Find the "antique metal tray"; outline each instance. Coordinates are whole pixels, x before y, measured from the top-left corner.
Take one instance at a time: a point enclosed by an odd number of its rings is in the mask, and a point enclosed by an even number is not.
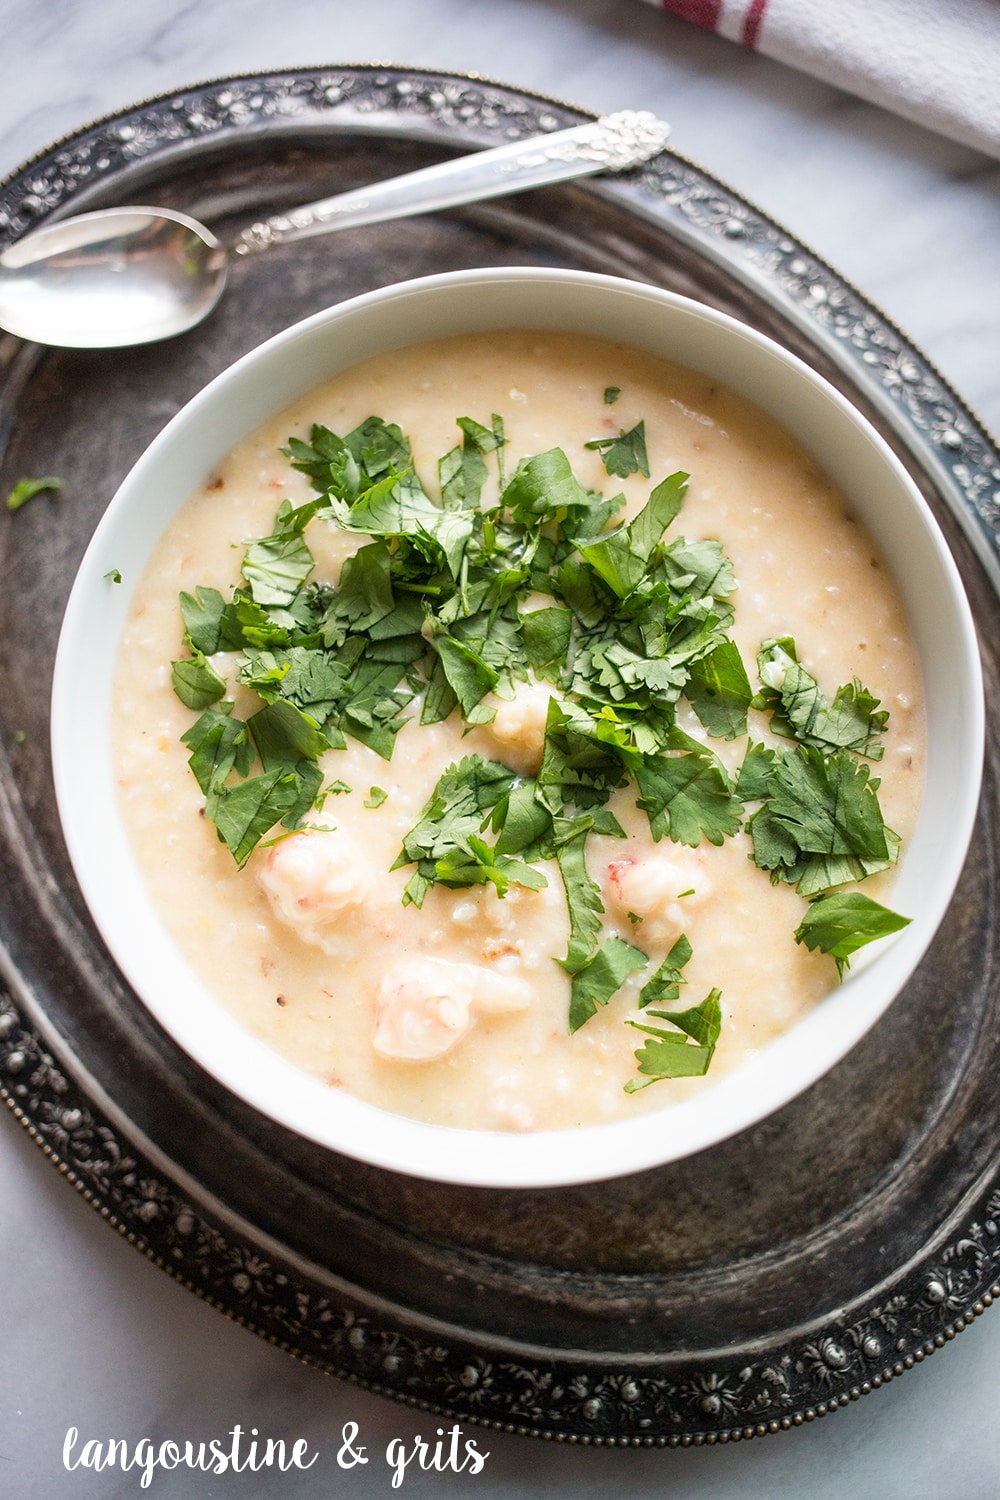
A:
[[[0,340],[0,494],[25,472],[65,475],[66,493],[2,518],[0,624],[6,667],[0,714],[0,943],[0,1094],[64,1174],[133,1244],[220,1309],[304,1359],[404,1401],[526,1433],[613,1445],[707,1443],[785,1429],[844,1405],[925,1358],[993,1300],[1000,1266],[997,922],[998,718],[997,599],[1000,456],[975,419],[904,337],[837,274],[743,200],[682,158],[667,152],[630,180],[560,188],[475,209],[305,241],[240,265],[223,307],[206,326],[170,344],[120,353],[45,352]],[[686,1162],[611,1183],[554,1191],[488,1193],[411,1181],[330,1154],[285,1132],[227,1095],[171,1044],[122,981],[92,928],[68,867],[55,814],[47,748],[47,693],[63,602],[89,534],[122,476],[170,414],[231,359],[296,318],[361,289],[441,268],[524,262],[583,266],[661,283],[732,311],[799,351],[865,409],[902,455],[949,533],[982,628],[990,717],[986,780],[974,845],[956,898],[926,963],[871,1035],[809,1093],[746,1134]],[[578,110],[478,80],[387,68],[335,67],[210,83],[128,110],[49,149],[0,188],[0,246],[53,214],[142,199],[181,207],[222,228],[466,148],[575,123]]]

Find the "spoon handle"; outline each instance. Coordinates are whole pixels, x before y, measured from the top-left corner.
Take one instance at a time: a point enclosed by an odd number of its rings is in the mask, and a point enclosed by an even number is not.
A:
[[[253,224],[242,233],[231,249],[237,255],[254,254],[277,244],[347,228],[443,209],[604,171],[622,171],[639,166],[663,149],[671,128],[647,111],[622,111],[562,131],[472,153],[370,186],[327,198]]]

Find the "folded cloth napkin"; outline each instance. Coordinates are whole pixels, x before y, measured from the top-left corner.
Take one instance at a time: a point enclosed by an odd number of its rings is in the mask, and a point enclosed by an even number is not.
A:
[[[988,154],[1000,157],[1000,0],[648,0],[660,8],[781,61]]]

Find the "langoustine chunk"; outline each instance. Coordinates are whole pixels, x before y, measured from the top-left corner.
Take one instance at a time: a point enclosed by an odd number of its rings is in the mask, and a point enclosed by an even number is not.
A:
[[[429,1061],[445,1054],[466,1034],[475,1021],[475,1012],[494,1015],[525,1010],[531,1001],[531,989],[524,980],[477,965],[424,957],[397,964],[384,975],[376,992],[376,1023],[373,1045],[378,1055],[390,1060]]]
[[[553,695],[548,687],[540,683],[532,682],[519,685],[514,697],[508,700],[495,699],[495,717],[488,727],[488,732],[496,742],[503,760],[522,774],[534,774],[541,764],[549,702]]]
[[[668,858],[658,855],[636,860],[624,859],[608,864],[608,887],[612,905],[625,915],[641,919],[643,934],[655,942],[672,941],[684,930],[690,910],[711,892],[711,882],[704,869],[704,856],[694,852],[686,857]]]
[[[351,917],[368,904],[372,883],[371,876],[354,841],[340,830],[302,830],[282,839],[272,847],[258,874],[259,883],[269,898],[276,915],[304,941],[333,952]]]

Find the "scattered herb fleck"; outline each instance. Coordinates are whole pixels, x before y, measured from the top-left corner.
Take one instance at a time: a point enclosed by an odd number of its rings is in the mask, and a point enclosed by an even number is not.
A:
[[[624,478],[637,472],[648,478],[650,473],[646,447],[644,421],[640,420],[634,427],[628,430],[621,429],[616,437],[596,438],[585,443],[585,448],[598,451],[601,455],[607,474]]]
[[[322,810],[327,797],[349,793],[352,789],[344,781],[337,779],[329,783],[321,789],[316,798],[315,805],[318,810]]]
[[[7,508],[12,512],[17,511],[36,495],[45,492],[59,493],[65,488],[65,480],[55,476],[47,476],[42,478],[34,479],[24,478],[17,482],[8,494],[6,501]]]

